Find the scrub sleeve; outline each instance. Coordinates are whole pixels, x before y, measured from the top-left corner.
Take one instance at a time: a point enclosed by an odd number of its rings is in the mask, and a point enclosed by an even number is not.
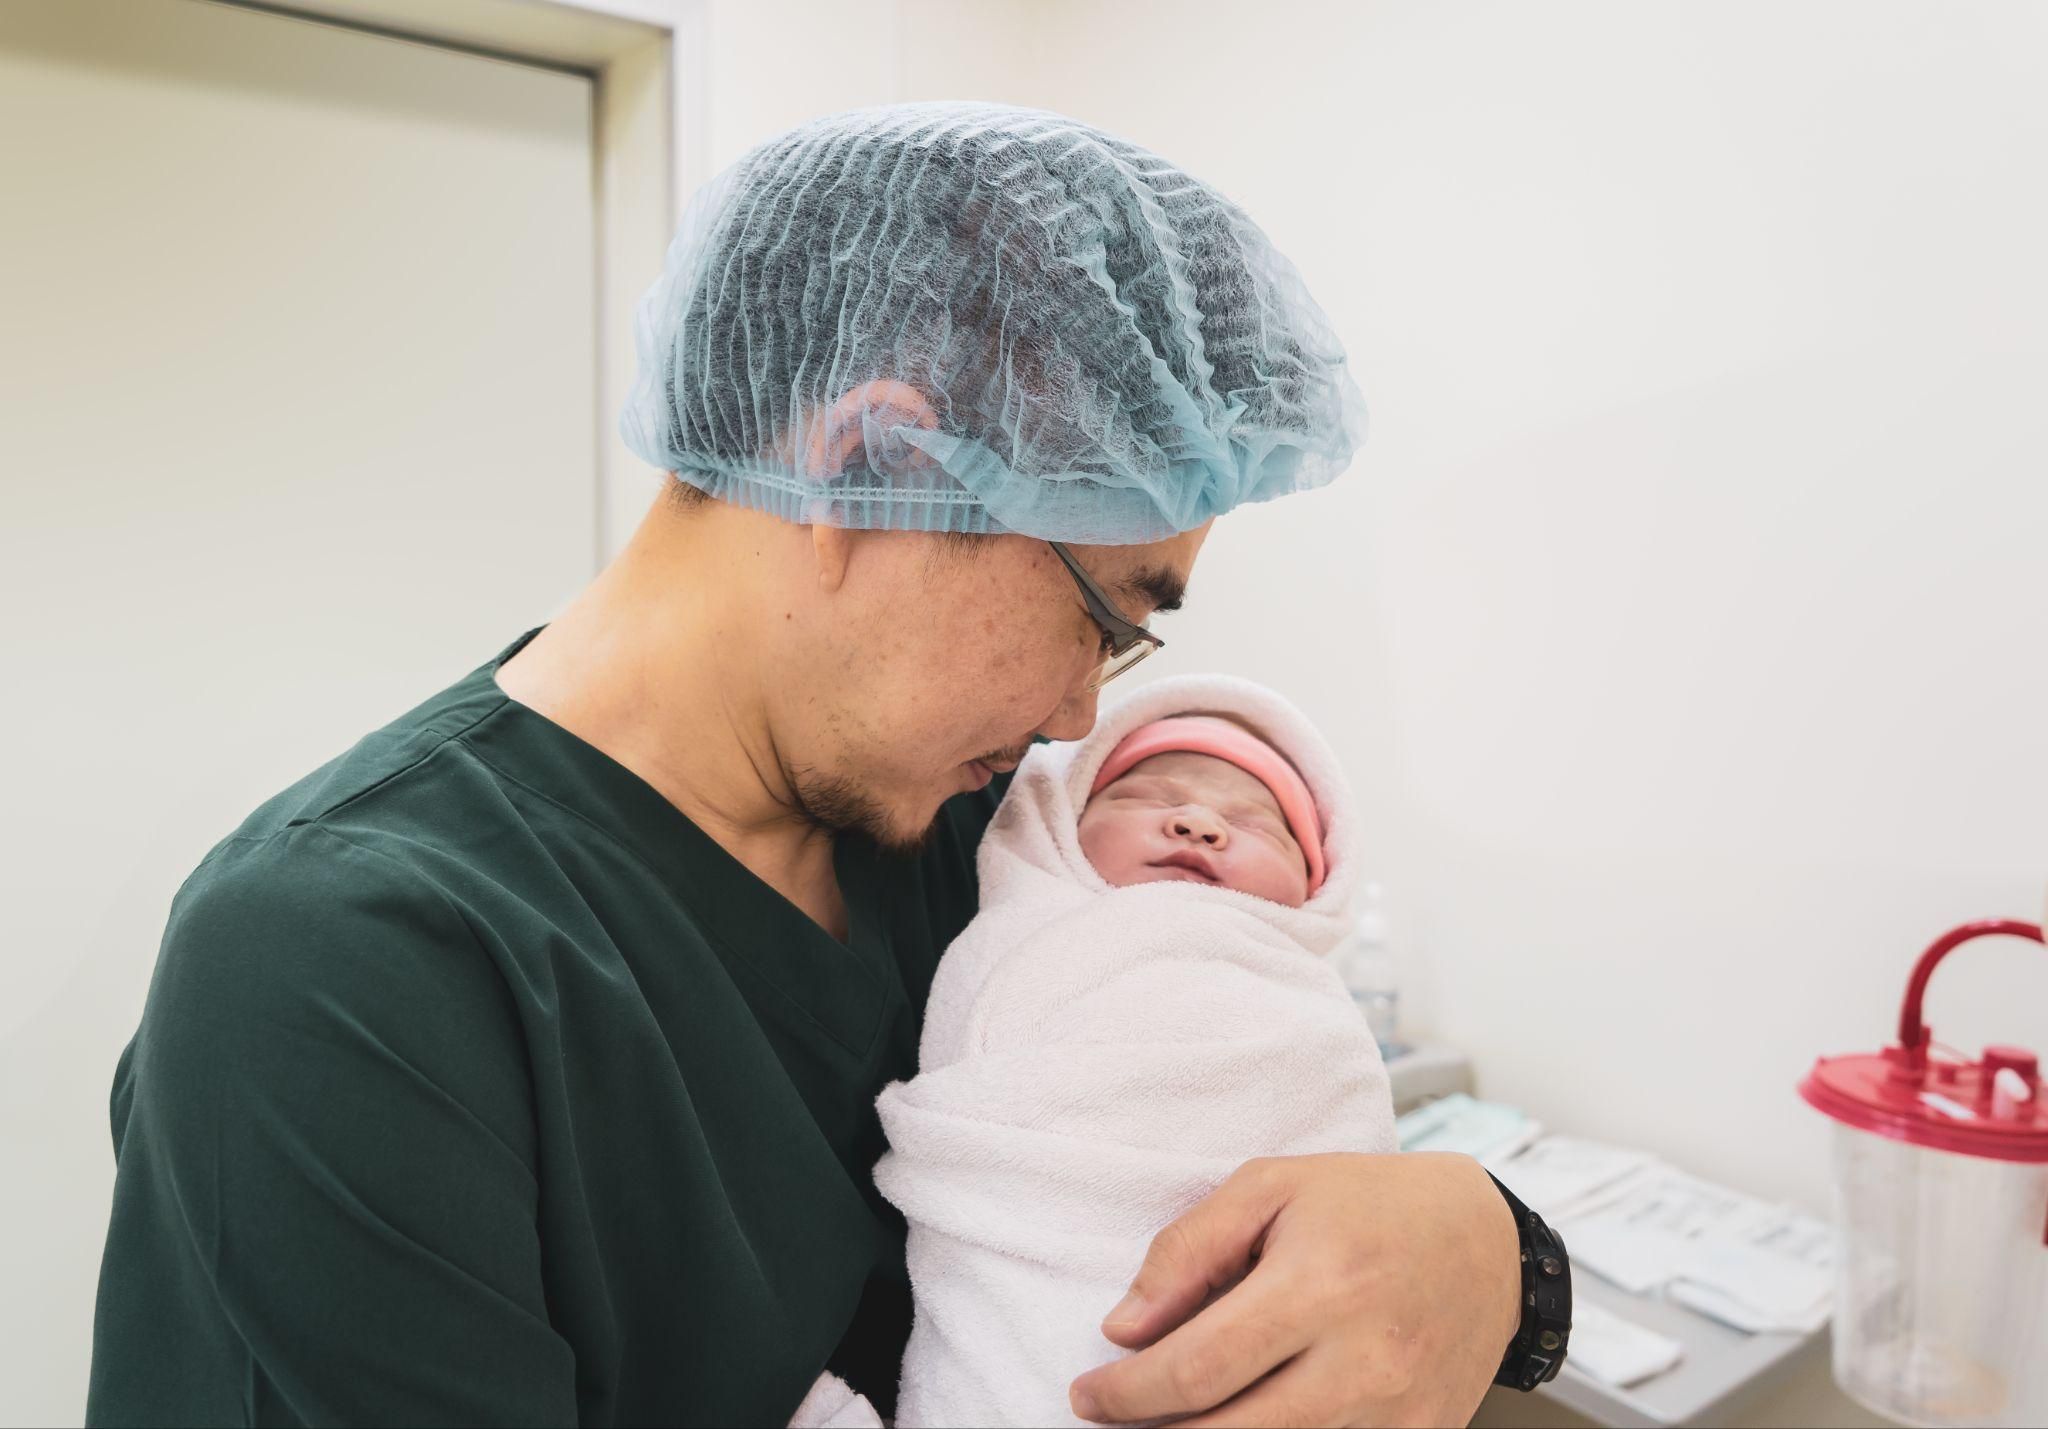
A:
[[[139,1029],[119,1062],[111,1105],[118,1172],[98,1297],[88,1423],[782,1424],[826,1366],[890,1413],[910,1312],[900,1217],[874,1192],[870,1172],[884,1145],[872,1101],[886,1082],[913,1074],[921,1011],[938,955],[974,913],[974,849],[1005,785],[950,802],[929,845],[912,858],[845,836],[834,854],[852,925],[842,945],[750,873],[634,774],[498,690],[492,675],[530,637],[267,803],[211,852],[176,897]]]

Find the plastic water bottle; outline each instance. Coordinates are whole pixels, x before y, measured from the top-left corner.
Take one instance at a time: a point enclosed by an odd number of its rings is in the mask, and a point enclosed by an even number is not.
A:
[[[1399,1040],[1399,998],[1398,975],[1390,946],[1380,884],[1370,883],[1364,889],[1353,934],[1339,951],[1339,973],[1365,1018],[1384,1058],[1390,1058],[1407,1049]]]

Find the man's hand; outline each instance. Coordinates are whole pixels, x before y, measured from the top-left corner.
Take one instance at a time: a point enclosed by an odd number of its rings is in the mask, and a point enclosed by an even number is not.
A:
[[[1389,1155],[1340,1154],[1253,1160],[1156,1236],[1128,1296],[1102,1323],[1109,1340],[1140,1352],[1080,1376],[1069,1389],[1073,1411],[1084,1419],[1113,1422],[1195,1415],[1189,1425],[1446,1425],[1467,1423],[1480,1402],[1519,1323],[1519,1237],[1507,1203],[1476,1161],[1460,1155],[1408,1153]]]

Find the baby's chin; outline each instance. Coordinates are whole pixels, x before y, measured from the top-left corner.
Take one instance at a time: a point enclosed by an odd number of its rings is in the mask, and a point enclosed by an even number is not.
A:
[[[1213,887],[1224,887],[1269,901],[1281,901],[1283,906],[1300,907],[1306,901],[1305,897],[1275,900],[1270,893],[1246,888],[1208,877],[1197,870],[1176,866],[1160,866],[1142,865],[1135,869],[1128,869],[1113,873],[1103,872],[1104,881],[1116,887],[1136,886],[1156,882],[1184,882]]]
[[[1114,886],[1124,887],[1162,881],[1185,882],[1214,887],[1234,887],[1225,881],[1209,877],[1197,870],[1176,866],[1145,866],[1124,870],[1114,874],[1104,874],[1105,881]]]

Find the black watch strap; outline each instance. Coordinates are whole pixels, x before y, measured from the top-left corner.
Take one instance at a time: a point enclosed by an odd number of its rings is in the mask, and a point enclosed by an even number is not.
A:
[[[1519,1236],[1522,1286],[1520,1325],[1492,1382],[1527,1392],[1555,1377],[1566,1356],[1571,1325],[1572,1302],[1570,1264],[1562,1238],[1496,1178],[1491,1178],[1513,1212]]]

